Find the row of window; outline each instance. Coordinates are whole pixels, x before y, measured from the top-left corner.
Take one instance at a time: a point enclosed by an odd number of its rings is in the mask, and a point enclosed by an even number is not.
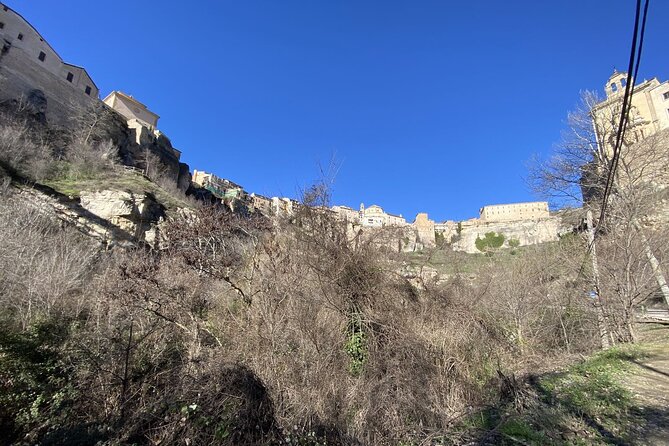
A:
[[[46,54],[44,51],[40,51],[38,58],[39,61],[44,62],[46,59]],[[66,80],[71,83],[73,82],[74,78],[74,73],[68,72],[66,76]],[[90,96],[92,89],[90,86],[85,86],[85,94]],[[18,33],[17,38],[19,40],[23,40],[25,36],[21,33]],[[5,22],[0,22],[0,30],[5,28]],[[7,7],[3,7],[4,11],[7,11]],[[40,38],[40,42],[44,40]]]

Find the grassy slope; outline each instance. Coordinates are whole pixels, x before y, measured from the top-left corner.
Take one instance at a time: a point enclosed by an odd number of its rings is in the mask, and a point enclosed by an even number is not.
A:
[[[522,256],[523,252],[541,249],[545,249],[549,244],[545,244],[542,246],[530,246],[513,249],[502,249],[496,252],[492,256],[488,256],[481,253],[472,254],[464,252],[452,251],[448,248],[439,250],[410,252],[401,254],[401,258],[410,265],[415,267],[428,266],[434,268],[442,275],[452,275],[457,273],[466,274],[475,274],[484,265],[492,263],[499,263],[503,264],[513,260],[518,256]]]
[[[465,422],[462,429],[478,429],[487,433],[482,436],[493,444],[551,445],[644,444],[657,444],[648,439],[669,435],[669,427],[661,428],[669,417],[669,412],[665,406],[650,403],[636,392],[632,392],[635,382],[643,375],[648,359],[660,357],[665,361],[669,355],[669,328],[644,329],[647,341],[638,344],[622,346],[600,352],[564,370],[539,377],[531,383],[522,408],[510,404],[479,413]],[[669,375],[662,371],[656,371],[655,378],[669,383]],[[649,392],[659,392],[659,387],[650,388],[646,387]],[[661,391],[666,392],[666,385]]]
[[[132,193],[139,194],[146,192],[153,194],[159,202],[163,204],[168,210],[174,209],[180,207],[191,207],[193,206],[181,198],[177,194],[164,189],[141,174],[137,172],[120,169],[114,169],[86,176],[68,176],[53,180],[49,180],[42,182],[46,185],[63,194],[74,197],[78,197],[81,191],[97,191],[111,189],[124,190]]]

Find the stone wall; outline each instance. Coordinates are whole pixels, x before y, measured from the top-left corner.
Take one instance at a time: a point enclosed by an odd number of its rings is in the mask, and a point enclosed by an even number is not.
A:
[[[97,99],[85,95],[83,91],[79,91],[71,84],[51,73],[30,59],[24,51],[16,47],[6,45],[0,54],[0,102],[25,100],[36,90],[42,91],[47,99],[46,118],[49,123],[64,126],[69,125],[70,117],[79,110],[85,109],[93,105]]]
[[[482,222],[476,225],[467,225],[463,226],[459,234],[453,237],[452,248],[457,251],[464,251],[468,253],[477,253],[481,252],[476,248],[475,242],[478,237],[484,238],[486,233],[493,232],[504,235],[505,238],[504,247],[509,247],[508,242],[513,239],[518,240],[520,246],[532,245],[549,242],[557,241],[562,230],[560,223],[560,219],[556,217],[551,217],[546,219],[527,221],[506,222],[488,223]]]

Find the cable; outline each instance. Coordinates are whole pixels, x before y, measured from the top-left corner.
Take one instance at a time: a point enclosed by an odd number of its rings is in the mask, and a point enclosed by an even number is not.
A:
[[[602,228],[606,214],[608,199],[611,193],[620,156],[620,151],[629,118],[629,112],[631,109],[631,101],[634,91],[633,87],[634,81],[637,77],[640,64],[646,25],[649,0],[645,0],[640,34],[639,32],[639,20],[641,4],[641,0],[637,0],[636,9],[634,30],[624,98],[614,151],[607,175],[606,183],[602,201],[602,205],[599,219],[597,225],[597,230],[593,235],[593,240],[588,245],[584,260],[577,274],[577,278],[584,272],[587,259],[592,252],[596,239],[600,232],[599,228]],[[639,38],[638,51],[636,43]]]
[[[631,109],[631,102],[634,91],[634,81],[637,77],[640,64],[644,38],[649,0],[645,1],[640,34],[639,32],[639,24],[641,4],[641,0],[637,0],[633,38],[627,77],[620,120],[611,162],[609,166],[602,203],[599,220],[597,226],[599,228],[603,227],[609,197],[611,193],[615,179],[615,173],[617,169],[621,153],[621,148],[629,119],[629,113]],[[637,37],[640,42],[637,49]],[[595,235],[601,232],[598,230]],[[591,252],[591,247],[587,250]]]

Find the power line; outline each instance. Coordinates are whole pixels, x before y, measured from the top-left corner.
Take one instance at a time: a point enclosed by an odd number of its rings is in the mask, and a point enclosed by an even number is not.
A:
[[[631,101],[634,91],[633,87],[634,81],[637,77],[640,64],[646,25],[647,14],[649,5],[649,0],[645,1],[641,23],[641,31],[639,34],[639,22],[641,7],[641,0],[637,0],[636,6],[635,21],[624,97],[613,156],[607,173],[607,177],[599,219],[597,227],[600,228],[604,221],[609,196],[613,187],[614,180],[620,156],[620,151],[628,121],[631,105]],[[584,259],[577,276],[581,276],[584,272],[588,256],[592,253],[596,239],[600,231],[596,231],[588,245]],[[637,37],[639,41],[638,50],[637,47]],[[586,228],[589,230],[593,228]]]
[[[629,119],[629,113],[631,109],[631,102],[634,91],[634,82],[637,77],[640,64],[644,38],[649,0],[645,1],[640,33],[639,30],[641,6],[641,0],[637,0],[636,7],[635,20],[630,57],[621,113],[612,159],[607,174],[607,178],[605,186],[599,220],[597,226],[599,229],[603,225],[606,214],[606,210],[609,197],[613,188],[615,173],[617,169],[621,153],[621,148]],[[637,49],[637,40],[638,38],[639,44]],[[593,248],[590,246],[588,252]]]

